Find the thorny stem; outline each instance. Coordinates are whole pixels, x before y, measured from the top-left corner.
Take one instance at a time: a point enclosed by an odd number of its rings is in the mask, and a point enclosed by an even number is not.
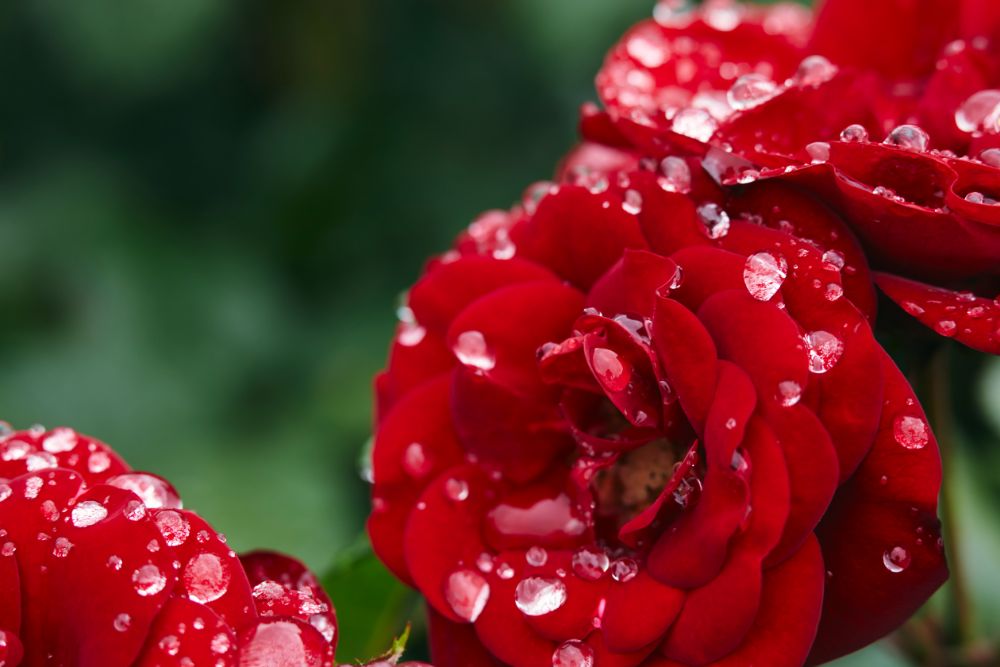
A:
[[[931,360],[929,371],[930,415],[939,444],[943,463],[943,479],[940,502],[944,544],[950,562],[951,578],[951,602],[957,627],[959,647],[969,647],[975,641],[975,622],[972,602],[969,593],[968,584],[960,551],[958,512],[955,503],[953,475],[956,455],[954,437],[954,422],[951,403],[949,349],[944,345]]]

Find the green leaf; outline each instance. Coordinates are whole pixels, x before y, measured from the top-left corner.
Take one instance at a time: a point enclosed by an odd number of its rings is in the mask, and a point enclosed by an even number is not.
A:
[[[374,556],[366,539],[362,539],[342,554],[331,568],[322,578],[323,585],[335,604],[340,634],[337,657],[339,663],[366,661],[386,653],[387,646],[392,654],[402,654],[410,635],[409,620],[419,612],[417,595],[397,580]]]

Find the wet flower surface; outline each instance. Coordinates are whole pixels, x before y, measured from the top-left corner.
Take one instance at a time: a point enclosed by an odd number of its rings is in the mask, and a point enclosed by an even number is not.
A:
[[[332,604],[313,574],[293,558],[270,552],[255,552],[238,556],[203,518],[184,508],[178,495],[169,482],[149,473],[133,472],[107,445],[69,429],[12,431],[5,427],[0,438],[0,663],[10,667],[38,665],[285,667],[332,665],[338,630]]]
[[[695,12],[681,2],[661,1],[653,19],[633,27],[610,53],[597,79],[609,123],[597,113],[583,123],[584,134],[596,142],[655,159],[680,152],[704,157],[716,179],[731,186],[733,197],[764,205],[755,212],[768,222],[794,225],[806,238],[811,221],[833,215],[841,219],[857,237],[876,272],[873,277],[885,294],[934,332],[983,351],[1000,354],[1000,90],[1000,13],[997,3],[982,0],[866,3],[855,0],[829,0],[821,4],[814,21],[803,8],[780,4],[761,10],[723,1],[707,1]]]
[[[829,211],[790,222],[773,218],[772,207],[808,197],[776,182],[786,200],[720,187],[703,158],[681,154],[656,158],[590,141],[565,159],[555,182],[536,184],[511,211],[484,213],[410,290],[386,370],[377,378],[378,424],[373,455],[374,493],[369,529],[376,552],[398,577],[416,587],[428,600],[437,665],[799,665],[823,662],[866,645],[902,623],[947,577],[935,513],[941,472],[937,444],[910,386],[871,334],[875,295],[865,254],[841,218]],[[590,134],[621,138],[606,115],[586,116]]]

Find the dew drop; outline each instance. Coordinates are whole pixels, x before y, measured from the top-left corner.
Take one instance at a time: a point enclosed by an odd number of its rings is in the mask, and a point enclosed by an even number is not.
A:
[[[133,572],[132,577],[133,584],[136,591],[140,596],[146,597],[154,595],[162,591],[166,584],[166,578],[155,564],[150,563],[141,566]]]
[[[55,453],[62,453],[70,451],[76,447],[78,443],[77,433],[73,430],[68,428],[56,428],[42,441],[42,447],[46,452]]]
[[[58,558],[63,558],[67,557],[74,545],[70,540],[65,537],[60,536],[54,541],[52,555]]]
[[[487,604],[490,593],[490,587],[487,581],[478,573],[467,569],[463,569],[452,573],[445,582],[444,595],[446,601],[454,612],[462,619],[471,622],[475,622]]]
[[[911,556],[907,549],[898,546],[884,552],[883,557],[883,563],[886,569],[892,573],[901,573],[909,567],[912,561]]]
[[[929,443],[930,437],[930,433],[927,424],[922,418],[914,416],[899,416],[894,420],[893,429],[894,438],[898,444],[907,449],[914,450],[923,449]]]
[[[122,558],[118,556],[113,554],[107,559],[106,564],[109,568],[116,571],[120,571],[122,567],[123,563]]]
[[[1000,90],[987,89],[979,91],[970,96],[955,112],[955,124],[962,132],[971,133],[983,128],[989,118],[1000,112]]]
[[[56,521],[59,517],[60,513],[54,502],[51,500],[44,500],[41,506],[41,513],[44,519],[51,522]]]
[[[1000,148],[989,148],[982,151],[979,155],[978,159],[985,164],[994,167],[1000,167]]]
[[[624,391],[631,379],[631,371],[623,362],[617,353],[607,348],[594,348],[591,355],[591,362],[594,373],[602,384],[611,391]]]
[[[843,254],[836,250],[828,250],[823,253],[821,260],[826,268],[839,271],[843,269],[845,265],[845,259]]]
[[[611,563],[610,568],[611,575],[614,580],[620,583],[625,583],[633,579],[638,573],[638,563],[633,559],[628,557],[624,557],[615,560]]]
[[[940,320],[933,325],[934,330],[941,335],[948,337],[954,336],[957,329],[957,323],[951,320]]]
[[[127,613],[122,612],[118,614],[113,621],[113,626],[116,631],[121,632],[127,631],[131,623],[131,616]]]
[[[160,640],[157,647],[166,654],[172,656],[176,656],[180,650],[181,642],[175,635],[167,635]]]
[[[781,405],[785,407],[790,407],[795,405],[800,401],[802,393],[801,385],[797,382],[793,380],[785,380],[778,383],[776,398]]]
[[[552,612],[560,608],[566,602],[567,592],[565,584],[559,579],[540,577],[529,577],[519,582],[515,590],[515,604],[521,612],[528,616],[541,616]]]
[[[812,55],[805,58],[800,64],[793,78],[794,82],[804,86],[818,86],[830,80],[837,74],[838,68],[834,65],[826,58],[820,55]]]
[[[512,579],[515,573],[513,567],[506,563],[501,562],[496,568],[496,573],[499,578],[505,580]]]
[[[831,283],[826,286],[824,293],[825,299],[831,302],[839,300],[843,295],[843,288],[839,285],[835,283]]]
[[[140,472],[141,473],[128,473],[117,475],[105,482],[115,487],[131,491],[136,494],[146,507],[150,509],[167,508],[180,509],[181,505],[180,499],[167,481],[154,475]]]
[[[548,555],[544,548],[537,546],[533,546],[526,551],[525,558],[527,563],[538,568],[546,563]]]
[[[685,160],[681,158],[673,156],[668,156],[661,161],[659,167],[661,176],[658,180],[660,187],[664,190],[668,192],[686,193],[690,190],[692,177],[690,168]]]
[[[849,143],[862,142],[868,141],[869,137],[868,132],[865,127],[859,124],[852,124],[848,126],[841,132],[840,137],[841,141]]]
[[[0,502],[4,501],[12,495],[13,491],[9,484],[0,482]]]
[[[766,252],[758,252],[748,257],[745,263],[743,274],[744,283],[749,293],[756,299],[762,301],[768,301],[778,292],[787,276],[788,266],[787,261],[781,256]]]
[[[633,189],[629,189],[625,191],[623,199],[622,207],[625,212],[633,215],[637,215],[641,212],[643,200],[641,194],[637,191]]]
[[[564,643],[557,648],[553,654],[552,659],[552,667],[594,667],[594,651],[590,646],[577,640],[572,640]]]
[[[844,344],[837,336],[825,331],[816,331],[808,333],[804,338],[809,358],[809,369],[812,373],[821,374],[828,372],[838,363],[844,352]]]
[[[130,500],[123,509],[123,512],[127,519],[131,521],[139,521],[146,517],[146,507],[140,500]]]
[[[180,513],[174,510],[161,510],[156,513],[154,521],[162,536],[167,545],[173,547],[182,545],[188,538],[190,534],[190,525],[187,519]]]
[[[572,567],[575,574],[582,579],[589,581],[596,581],[603,577],[610,566],[610,559],[605,550],[597,546],[586,546],[577,550],[572,557]]]
[[[702,231],[709,239],[718,239],[724,236],[729,232],[730,224],[729,214],[715,203],[707,203],[698,207],[697,212],[703,226]]]
[[[693,139],[697,141],[706,142],[711,138],[717,128],[717,123],[707,110],[695,108],[685,108],[678,112],[672,119],[671,130],[676,133]]]
[[[182,580],[186,588],[188,597],[193,601],[204,604],[219,599],[227,592],[230,580],[229,566],[218,556],[211,553],[203,552],[190,560],[185,567],[182,574]]]
[[[405,347],[414,347],[420,344],[424,339],[427,333],[425,328],[415,323],[404,322],[400,326],[397,336],[397,340],[399,344]]]
[[[78,503],[71,511],[71,522],[78,528],[83,528],[93,525],[106,518],[108,513],[106,508],[99,502],[89,500]]]
[[[492,370],[495,366],[496,360],[494,355],[489,349],[482,333],[478,331],[464,331],[457,336],[453,349],[454,354],[462,364],[482,372]]]
[[[449,478],[444,485],[444,491],[447,498],[452,501],[459,502],[466,500],[469,496],[469,486],[466,481],[455,478]]]
[[[899,126],[892,130],[883,143],[917,151],[926,151],[929,145],[930,138],[926,131],[915,125],[905,124]]]
[[[430,472],[432,465],[424,447],[420,442],[413,442],[408,445],[404,451],[402,462],[402,467],[406,473],[415,478],[420,478],[426,475]]]
[[[7,541],[0,548],[0,556],[8,557],[13,555],[16,551],[16,546],[13,542]]]
[[[93,474],[97,474],[107,471],[111,464],[111,460],[109,455],[103,451],[95,451],[88,456],[88,470]]]
[[[746,110],[757,106],[773,98],[778,93],[778,87],[775,82],[760,74],[750,73],[739,77],[730,88],[727,93],[727,101],[734,110]]]

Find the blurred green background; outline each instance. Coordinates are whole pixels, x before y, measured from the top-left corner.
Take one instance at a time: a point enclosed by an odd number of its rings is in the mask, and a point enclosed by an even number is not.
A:
[[[0,4],[0,76],[8,93],[0,112],[0,416],[18,426],[68,424],[111,443],[137,468],[153,470],[174,481],[189,505],[210,519],[238,550],[265,546],[294,553],[322,572],[343,553],[355,554],[367,507],[367,491],[357,472],[358,451],[370,433],[370,378],[381,365],[393,328],[396,297],[415,278],[425,257],[446,247],[455,233],[482,209],[507,206],[530,181],[546,178],[574,137],[577,107],[593,97],[592,80],[605,51],[627,26],[650,12],[652,0],[341,0],[288,2],[255,0],[35,0]],[[355,657],[401,627],[395,615],[409,613],[410,603],[365,561],[362,575],[332,574],[334,586],[369,576],[367,593],[333,590],[345,624],[343,660]],[[995,603],[1000,598],[1000,534],[991,508],[1000,508],[1000,465],[978,466],[975,483],[960,485],[982,584]],[[966,410],[972,412],[967,451],[996,464],[1000,368],[959,353],[968,374]],[[380,585],[398,604],[370,636],[357,637],[384,608],[371,603]],[[854,665],[894,664],[890,650],[876,649]],[[992,409],[976,402],[991,396]]]

